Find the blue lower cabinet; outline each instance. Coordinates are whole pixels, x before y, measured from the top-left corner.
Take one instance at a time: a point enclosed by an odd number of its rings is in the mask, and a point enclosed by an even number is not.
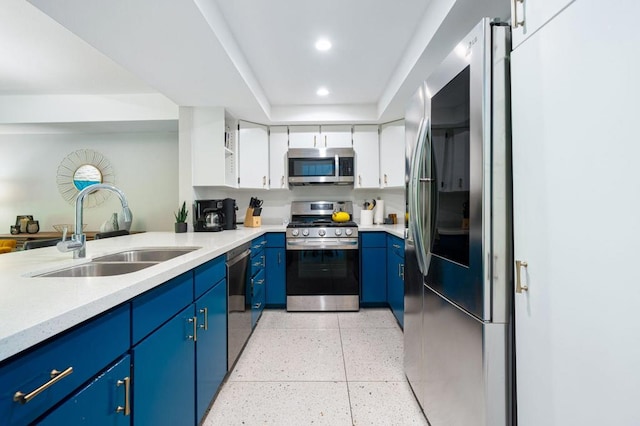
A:
[[[131,424],[131,374],[130,370],[131,358],[127,355],[111,366],[65,402],[44,418],[38,421],[38,425],[72,426],[76,425],[97,426],[123,426]]]
[[[196,414],[197,425],[201,422],[227,371],[227,306],[226,281],[222,280],[196,301],[196,312],[198,329],[196,344]]]
[[[159,426],[188,425],[195,424],[195,360],[194,337],[197,332],[195,320],[195,309],[193,303],[183,310],[138,344],[132,349],[133,359],[133,396],[134,400],[133,421],[136,426],[147,425]]]
[[[361,295],[360,300],[363,305],[387,305],[387,286],[386,282],[387,274],[386,237],[386,233],[380,232],[364,232],[360,234]]]
[[[401,326],[403,327],[404,299],[404,241],[396,237],[388,236],[387,265],[387,287],[388,301],[394,315]]]
[[[64,400],[110,365],[128,350],[130,338],[130,308],[128,303],[87,322],[4,364],[0,368],[0,425],[19,425],[30,424],[57,404]],[[34,394],[34,390],[43,388],[42,392]]]
[[[266,259],[266,305],[270,307],[282,308],[286,306],[286,256],[284,247],[268,247],[265,249]]]

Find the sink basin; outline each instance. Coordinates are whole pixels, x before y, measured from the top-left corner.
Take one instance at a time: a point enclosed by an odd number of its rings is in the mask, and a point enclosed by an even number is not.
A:
[[[160,262],[116,262],[112,263],[106,262],[90,262],[83,264],[77,265],[67,268],[47,273],[36,275],[38,277],[99,277],[119,275],[135,272],[157,264]]]
[[[160,262],[172,259],[181,255],[183,255],[198,249],[198,247],[183,247],[179,248],[154,248],[130,250],[94,258],[93,261],[98,262]]]

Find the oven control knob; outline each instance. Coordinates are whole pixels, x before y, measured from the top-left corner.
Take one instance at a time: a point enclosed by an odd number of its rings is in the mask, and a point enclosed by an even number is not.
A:
[[[340,236],[342,234],[342,230],[338,229],[335,229],[335,234],[336,236]]]
[[[319,231],[318,229],[318,235],[322,237],[326,235],[326,231],[324,229],[320,229]]]
[[[307,236],[309,235],[309,231],[308,229],[304,229],[302,232],[302,235],[306,237]]]
[[[294,229],[291,231],[291,235],[294,236],[294,237],[299,235],[299,231],[298,229]]]
[[[347,229],[346,228],[345,233],[347,236],[351,236],[353,234],[353,230],[351,229]]]

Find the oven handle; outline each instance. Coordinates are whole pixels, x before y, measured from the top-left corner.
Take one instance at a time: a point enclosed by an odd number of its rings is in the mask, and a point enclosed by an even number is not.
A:
[[[358,239],[354,240],[347,240],[336,242],[329,242],[325,240],[317,241],[286,241],[286,249],[291,250],[295,250],[299,251],[304,250],[330,249],[335,250],[335,249],[354,250],[358,250]]]

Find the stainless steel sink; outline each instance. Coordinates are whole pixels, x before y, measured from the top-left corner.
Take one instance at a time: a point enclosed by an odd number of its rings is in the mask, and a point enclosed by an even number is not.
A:
[[[74,266],[67,268],[47,273],[36,275],[38,277],[98,277],[120,275],[134,272],[156,265],[161,262],[150,262],[91,262]]]
[[[160,262],[172,259],[179,256],[183,255],[198,249],[200,247],[186,247],[176,248],[171,247],[167,248],[157,248],[135,249],[98,257],[93,259],[94,262]]]

